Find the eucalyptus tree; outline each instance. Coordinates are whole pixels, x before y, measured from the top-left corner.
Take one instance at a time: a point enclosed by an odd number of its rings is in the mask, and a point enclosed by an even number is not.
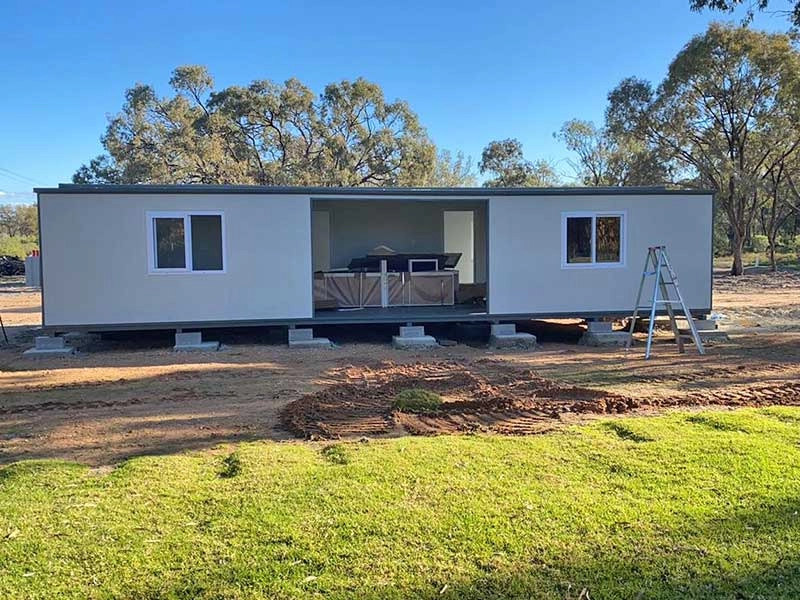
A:
[[[516,139],[505,139],[490,142],[484,149],[478,167],[481,174],[490,174],[494,176],[484,182],[484,187],[553,187],[559,185],[559,177],[551,164],[544,160],[532,162],[525,158],[521,142]]]
[[[772,271],[777,271],[776,251],[781,233],[789,223],[790,219],[796,218],[800,213],[800,156],[796,155],[778,164],[770,171],[765,179],[764,200],[758,216],[762,229],[768,240],[768,248],[770,264]]]
[[[477,179],[472,158],[459,151],[454,154],[447,150],[442,150],[437,153],[434,168],[425,184],[430,187],[471,187],[476,185]]]
[[[690,8],[695,11],[700,11],[707,8],[724,12],[731,13],[739,6],[746,6],[746,12],[745,21],[748,22],[752,21],[756,11],[766,11],[770,5],[770,0],[690,0]],[[794,28],[800,27],[800,1],[796,0],[787,1],[788,9],[781,9],[773,11],[786,15]]]
[[[318,95],[295,78],[281,84],[259,79],[246,86],[233,86],[216,91],[210,73],[202,66],[183,66],[175,70],[170,82],[174,94],[161,98],[150,85],[137,84],[127,91],[123,111],[111,118],[102,140],[106,152],[80,168],[72,179],[77,182],[154,183],[252,183],[270,185],[372,186],[419,185],[428,180],[436,165],[435,147],[406,101],[387,101],[379,85],[361,79],[331,83]]]
[[[564,123],[560,130],[554,134],[576,158],[568,161],[583,185],[594,186],[651,185],[665,183],[669,178],[665,164],[651,147],[632,136],[613,131],[606,126],[598,127],[590,121],[574,119]]]
[[[747,235],[762,204],[765,181],[781,163],[793,157],[800,147],[800,55],[787,35],[766,33],[728,25],[712,24],[705,33],[692,39],[674,59],[663,82],[655,90],[648,82],[632,78],[625,80],[609,94],[608,122],[612,129],[639,136],[671,158],[686,177],[696,176],[700,182],[716,191],[718,204],[728,218],[732,233],[733,275],[743,273],[742,253]]]

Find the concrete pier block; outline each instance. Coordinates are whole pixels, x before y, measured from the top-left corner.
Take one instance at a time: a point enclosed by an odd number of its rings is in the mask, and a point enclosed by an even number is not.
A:
[[[587,328],[588,332],[593,333],[612,333],[612,321],[607,321],[587,320]]]
[[[314,337],[312,328],[289,328],[288,331],[288,342],[311,341]]]
[[[288,331],[288,344],[290,348],[331,348],[333,345],[328,338],[318,338],[314,337],[312,328],[290,328]]]
[[[491,324],[490,329],[490,336],[516,335],[516,325],[512,323],[513,324]]]
[[[537,340],[534,335],[526,333],[517,333],[515,324],[492,324],[490,334],[489,347],[497,349],[506,348],[519,348],[532,349],[536,347]]]
[[[399,336],[405,338],[413,338],[425,336],[424,326],[401,326],[399,329]]]
[[[31,358],[41,358],[57,356],[68,356],[75,353],[75,348],[66,345],[66,341],[63,337],[43,336],[36,336],[34,341],[35,343],[34,348],[24,351],[23,356]]]
[[[698,329],[698,334],[702,343],[711,342],[722,342],[729,341],[729,336],[727,332],[720,330],[708,330]],[[690,336],[691,332],[689,328],[684,329],[683,328],[679,329],[679,334]]]
[[[175,342],[174,351],[218,351],[220,346],[219,342],[213,341],[203,342],[201,332],[183,332],[175,334]]]
[[[418,348],[429,348],[438,347],[438,343],[434,337],[425,334],[423,326],[404,326],[399,328],[399,335],[393,336],[392,341],[392,346],[397,349]]]
[[[718,329],[718,325],[717,321],[708,319],[696,319],[695,322],[695,326],[698,331],[713,331]]]
[[[722,342],[729,341],[729,336],[727,332],[720,330],[698,330],[699,336],[702,342]]]
[[[694,323],[702,342],[719,342],[730,341],[727,332],[718,329],[718,322],[713,320],[697,319]],[[679,331],[681,334],[690,335],[690,330],[687,322],[683,321],[679,326]]]
[[[35,348],[39,350],[55,350],[64,349],[66,346],[66,341],[63,337],[41,336],[35,336]]]
[[[629,335],[627,331],[614,331],[598,332],[586,331],[578,341],[579,345],[598,347],[605,346],[625,346],[628,340]]]

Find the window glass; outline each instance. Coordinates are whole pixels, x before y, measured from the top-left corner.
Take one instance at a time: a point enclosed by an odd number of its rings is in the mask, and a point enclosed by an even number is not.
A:
[[[156,268],[163,269],[178,269],[186,267],[185,241],[184,230],[184,218],[176,217],[153,218],[155,251],[156,255]]]
[[[194,271],[204,271],[223,270],[222,221],[221,215],[191,215],[192,267]]]
[[[596,263],[617,263],[621,262],[621,216],[598,216],[596,219]]]
[[[592,260],[592,217],[568,217],[566,223],[567,234],[566,247],[566,251],[567,263],[590,263]]]

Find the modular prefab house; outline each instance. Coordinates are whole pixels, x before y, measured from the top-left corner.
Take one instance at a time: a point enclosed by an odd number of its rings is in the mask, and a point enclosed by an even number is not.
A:
[[[712,195],[708,192],[650,188],[397,189],[179,185],[62,185],[37,190],[40,220],[44,328],[49,331],[138,329],[363,322],[508,321],[530,318],[626,316],[631,313],[648,247],[666,244],[689,308],[698,316],[711,311],[712,241]]]

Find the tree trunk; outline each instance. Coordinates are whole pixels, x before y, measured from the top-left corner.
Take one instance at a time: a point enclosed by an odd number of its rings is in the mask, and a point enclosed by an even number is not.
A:
[[[743,252],[745,237],[736,227],[733,228],[734,234],[732,242],[732,248],[733,262],[730,274],[734,276],[743,275],[744,271],[743,260]]]
[[[769,256],[771,271],[776,273],[777,267],[775,253],[775,249],[777,234],[772,238],[770,238],[769,243]]]

